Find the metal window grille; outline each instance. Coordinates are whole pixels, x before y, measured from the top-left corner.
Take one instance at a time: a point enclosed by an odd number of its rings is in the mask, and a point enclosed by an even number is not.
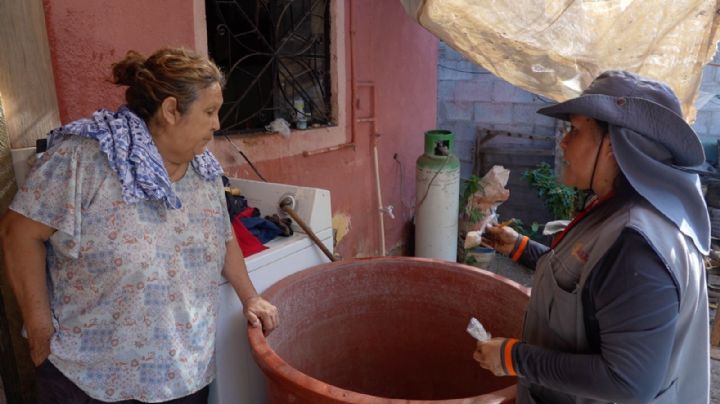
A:
[[[208,29],[208,47],[210,56],[226,74],[227,82],[224,92],[224,103],[220,112],[221,134],[259,132],[274,119],[283,118],[297,128],[333,125],[331,98],[330,57],[330,0],[205,0]]]

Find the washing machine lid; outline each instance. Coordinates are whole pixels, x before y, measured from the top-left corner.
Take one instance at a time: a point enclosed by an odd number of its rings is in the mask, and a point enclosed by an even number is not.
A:
[[[255,275],[259,272],[270,272],[283,271],[278,266],[286,266],[288,257],[293,256],[295,261],[293,265],[299,265],[304,268],[320,264],[327,261],[323,253],[312,241],[306,234],[298,232],[289,237],[277,237],[264,245],[268,248],[245,259],[249,275]],[[315,234],[326,246],[332,246],[332,229],[328,228]],[[221,284],[227,283],[224,277]],[[308,253],[313,251],[313,255]]]

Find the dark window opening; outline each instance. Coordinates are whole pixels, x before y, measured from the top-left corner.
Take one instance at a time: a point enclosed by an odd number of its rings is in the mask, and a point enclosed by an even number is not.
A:
[[[265,131],[266,125],[278,118],[283,118],[295,128],[302,129],[312,127],[334,125],[331,102],[330,51],[330,0],[206,0],[209,55],[226,74],[227,82],[224,92],[224,103],[220,112],[221,134]]]

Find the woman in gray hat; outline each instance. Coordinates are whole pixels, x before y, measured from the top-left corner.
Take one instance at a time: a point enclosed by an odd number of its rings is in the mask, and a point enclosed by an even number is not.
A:
[[[489,227],[485,236],[496,249],[536,270],[521,341],[508,338],[494,338],[478,345],[474,356],[481,366],[498,375],[518,375],[518,403],[707,403],[709,399],[709,322],[703,254],[709,253],[710,225],[698,175],[687,169],[705,162],[703,149],[694,131],[682,118],[679,102],[668,85],[622,71],[607,71],[596,78],[581,96],[537,111],[542,114],[571,122],[571,127],[561,141],[564,156],[563,183],[594,193],[595,198],[553,241],[550,247],[529,240],[506,227]]]

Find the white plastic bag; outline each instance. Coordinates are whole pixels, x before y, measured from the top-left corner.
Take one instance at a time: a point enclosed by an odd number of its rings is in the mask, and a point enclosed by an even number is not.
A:
[[[477,340],[481,342],[487,341],[491,339],[491,334],[486,331],[481,323],[476,318],[472,317],[467,327],[467,332]]]
[[[285,138],[289,138],[291,132],[289,123],[285,119],[281,118],[277,118],[268,125],[265,128],[267,132],[275,133],[279,133],[285,137]]]
[[[493,223],[497,223],[497,217],[495,212],[498,206],[509,198],[509,190],[505,189],[509,178],[510,170],[506,169],[502,166],[493,166],[479,182],[480,189],[469,197],[463,213],[462,232],[465,236],[464,248],[468,249],[480,245],[482,235],[486,226]]]

